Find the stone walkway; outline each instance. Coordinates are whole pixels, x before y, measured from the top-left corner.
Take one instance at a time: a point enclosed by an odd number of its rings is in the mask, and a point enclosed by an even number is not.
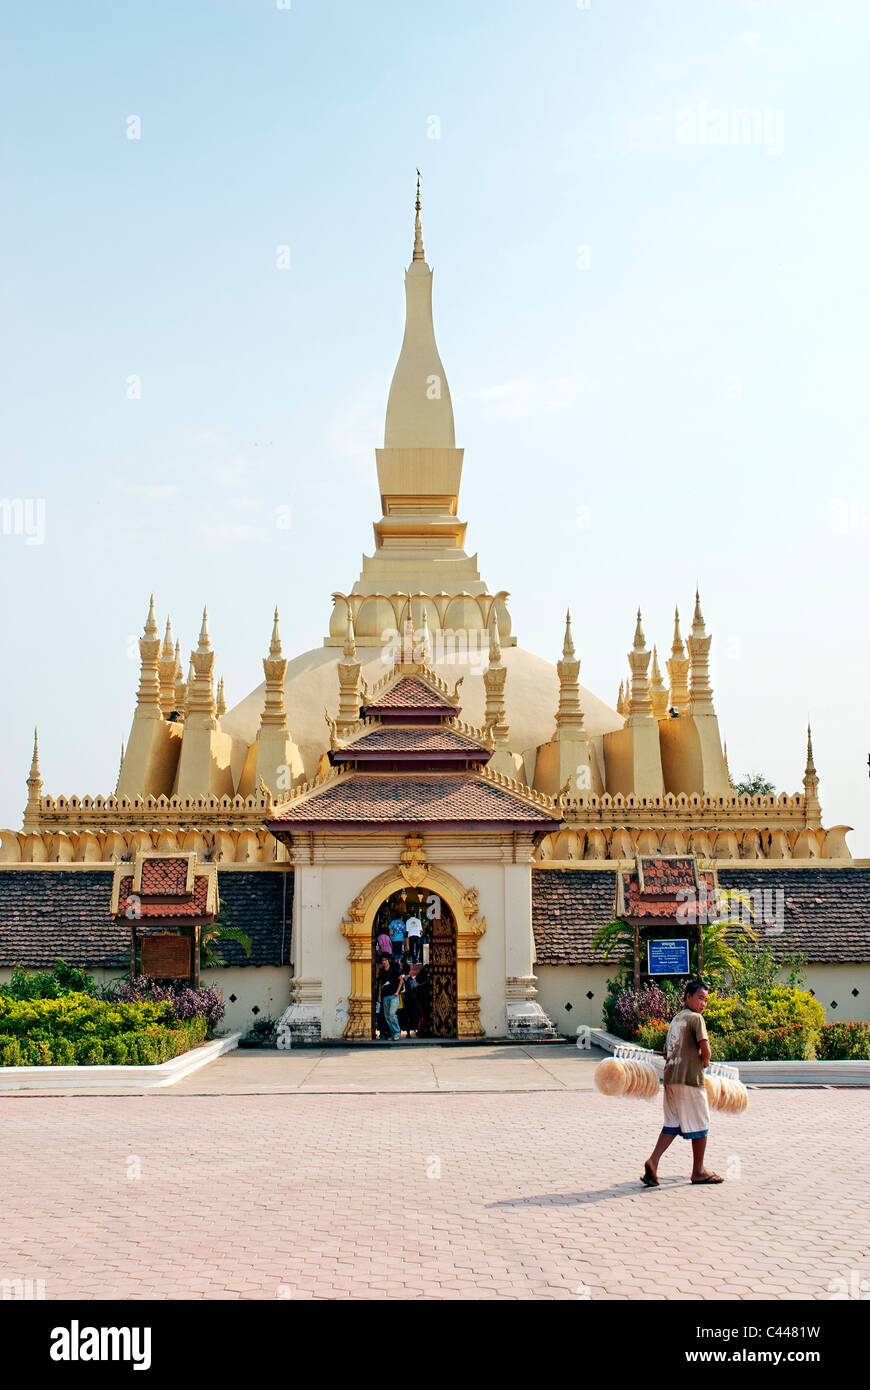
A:
[[[4,1206],[0,1279],[44,1280],[46,1298],[283,1299],[339,1298],[680,1299],[830,1299],[836,1292],[870,1291],[865,1173],[870,1111],[866,1091],[754,1089],[745,1116],[715,1116],[709,1159],[729,1180],[718,1189],[689,1186],[689,1146],[678,1140],[663,1160],[661,1189],[643,1190],[637,1178],[661,1122],[658,1104],[606,1099],[588,1088],[593,1061],[568,1051],[548,1062],[534,1049],[500,1063],[460,1050],[435,1058],[384,1058],[377,1079],[395,1093],[361,1091],[380,1055],[329,1053],[290,1056],[240,1053],[171,1089],[134,1096],[9,1096],[0,1101]],[[688,1228],[697,1236],[677,1253],[679,1232]],[[391,1069],[408,1065],[400,1092]],[[207,1079],[225,1094],[202,1093]]]

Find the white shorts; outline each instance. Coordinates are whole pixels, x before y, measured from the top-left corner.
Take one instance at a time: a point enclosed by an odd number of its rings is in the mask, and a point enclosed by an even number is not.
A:
[[[668,1084],[663,1087],[664,1133],[677,1134],[688,1140],[696,1138],[706,1137],[709,1127],[709,1109],[705,1086],[698,1087],[682,1084]]]

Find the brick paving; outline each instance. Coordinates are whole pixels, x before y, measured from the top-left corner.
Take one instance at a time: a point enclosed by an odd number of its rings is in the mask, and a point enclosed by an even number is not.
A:
[[[870,1280],[865,1160],[870,1128],[867,1092],[851,1090],[753,1090],[746,1116],[715,1116],[709,1159],[729,1180],[718,1189],[689,1186],[689,1145],[678,1139],[662,1162],[662,1188],[646,1191],[636,1181],[661,1120],[657,1104],[606,1099],[587,1089],[531,1092],[203,1095],[169,1091],[126,1097],[7,1097],[2,1103],[3,1231],[0,1278],[45,1280],[45,1298],[378,1299],[829,1299],[833,1280]],[[681,1226],[697,1231],[692,1253],[674,1252]]]

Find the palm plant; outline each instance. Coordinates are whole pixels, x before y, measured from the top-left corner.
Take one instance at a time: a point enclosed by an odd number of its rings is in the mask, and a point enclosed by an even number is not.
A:
[[[202,927],[200,937],[200,969],[206,969],[226,966],[227,962],[215,947],[217,943],[229,940],[235,940],[250,958],[252,946],[251,938],[239,928],[231,926],[226,919],[225,913],[222,908],[212,925]]]

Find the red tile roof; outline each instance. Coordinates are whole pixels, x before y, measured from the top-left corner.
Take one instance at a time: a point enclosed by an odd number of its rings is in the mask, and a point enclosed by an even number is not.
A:
[[[347,751],[402,751],[409,750],[432,751],[486,752],[480,744],[456,731],[442,725],[432,725],[421,727],[408,727],[385,725],[362,735],[348,744]]]
[[[710,871],[699,872],[696,882],[695,861],[690,857],[670,858],[641,857],[643,888],[641,892],[639,875],[636,870],[623,873],[624,909],[623,914],[626,920],[639,923],[647,920],[668,921],[681,925],[695,923],[715,916],[717,899],[715,875]]]
[[[185,859],[167,859],[145,859],[142,865],[141,896],[187,896],[186,887],[188,865]]]
[[[207,906],[209,881],[206,875],[195,875],[193,893],[155,901],[147,896],[133,894],[133,877],[121,879],[116,920],[127,919],[128,907],[133,909],[132,920],[149,919],[174,919],[194,921],[213,917]],[[143,866],[143,884],[145,880],[145,870],[149,865],[167,861],[147,861]]]
[[[275,818],[268,823],[270,829],[291,828],[295,824],[342,822],[375,823],[412,823],[441,822],[555,824],[558,818],[476,774],[470,773],[382,776],[377,774],[355,773],[277,811]]]
[[[401,678],[394,687],[369,702],[365,708],[371,711],[422,710],[437,710],[451,715],[456,713],[456,707],[447,698],[432,690],[421,681],[413,677],[406,676]]]

